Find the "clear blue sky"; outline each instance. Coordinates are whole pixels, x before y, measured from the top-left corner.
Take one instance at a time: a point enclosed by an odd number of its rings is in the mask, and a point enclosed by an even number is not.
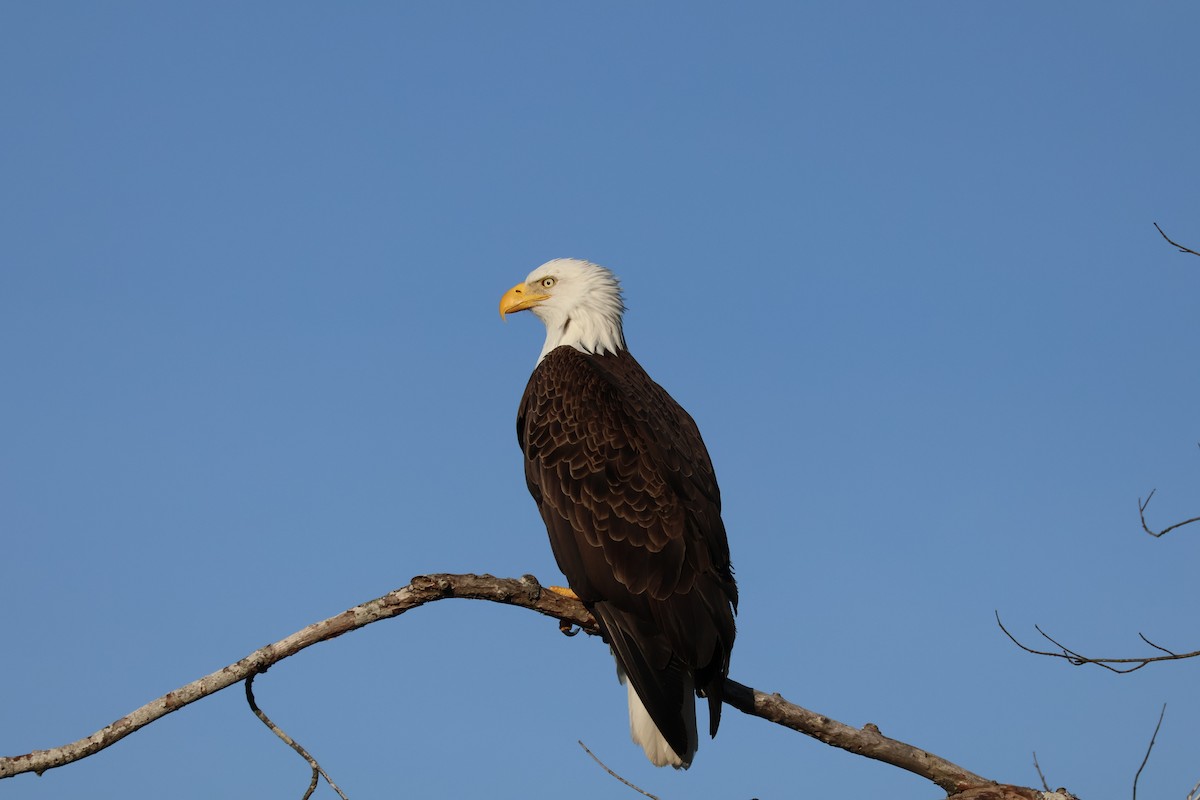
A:
[[[0,6],[0,606],[4,611],[0,753],[13,755],[78,739],[147,701],[311,623],[437,570],[559,577],[522,475],[513,417],[543,334],[535,318],[498,319],[498,295],[546,259],[572,255],[610,265],[625,281],[630,348],[700,423],[718,470],[742,602],[733,677],[854,725],[869,723],[994,779],[1033,785],[1032,750],[1050,781],[1088,798],[1126,796],[1163,701],[1168,715],[1139,787],[1146,797],[1183,797],[1199,777],[1197,663],[1163,665],[1124,678],[1019,653],[996,629],[992,611],[1032,640],[1034,622],[1088,653],[1141,653],[1137,632],[1175,649],[1200,648],[1194,605],[1200,529],[1151,540],[1138,527],[1136,500],[1157,486],[1153,524],[1200,514],[1200,258],[1174,253],[1151,224],[1200,250],[1200,10],[1195,3],[659,3],[42,3]],[[263,708],[319,757],[351,797],[634,797],[578,750],[580,738],[613,768],[664,799],[865,796],[928,800],[934,786],[731,711],[688,773],[653,770],[627,738],[623,690],[599,641],[561,638],[552,621],[504,607],[448,601],[318,647],[273,668],[257,685]],[[252,718],[235,689],[179,712],[83,763],[3,783],[5,798],[300,796],[307,768]]]

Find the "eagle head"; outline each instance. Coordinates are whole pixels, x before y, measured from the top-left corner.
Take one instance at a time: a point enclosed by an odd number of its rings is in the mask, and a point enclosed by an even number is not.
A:
[[[625,349],[622,327],[623,303],[619,281],[607,268],[585,261],[573,259],[555,259],[536,268],[520,283],[508,290],[501,299],[499,308],[501,316],[525,310],[529,310],[543,321],[547,330],[547,339],[539,360],[556,347],[566,345],[584,352],[600,355]]]

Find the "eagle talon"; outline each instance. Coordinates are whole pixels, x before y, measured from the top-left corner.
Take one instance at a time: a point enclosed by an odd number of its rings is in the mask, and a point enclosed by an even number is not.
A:
[[[574,600],[581,601],[577,594],[569,588],[557,586],[547,586],[546,589],[555,594],[565,598]],[[580,629],[575,626],[572,622],[566,619],[559,619],[559,629],[562,634],[569,637],[577,635]]]

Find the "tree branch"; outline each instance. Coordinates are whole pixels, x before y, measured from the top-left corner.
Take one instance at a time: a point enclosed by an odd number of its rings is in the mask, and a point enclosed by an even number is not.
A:
[[[1154,226],[1160,234],[1168,243],[1177,248],[1180,252],[1193,255],[1200,256],[1200,252],[1190,249],[1179,244],[1170,239],[1156,222],[1153,222]]]
[[[1035,768],[1043,787],[1044,791],[1049,792],[1050,790],[1048,783],[1042,771],[1036,755],[1036,751],[1033,751],[1033,761]]]
[[[872,722],[858,729],[788,702],[778,693],[768,695],[727,678],[724,701],[745,714],[759,717],[807,735],[835,747],[896,766],[932,781],[950,795],[970,789],[993,786],[993,782],[972,773],[944,759],[900,741],[888,738]]]
[[[1145,517],[1145,511],[1154,495],[1156,490],[1152,490],[1143,503],[1139,497],[1139,511],[1142,527],[1145,532],[1154,537],[1159,538],[1163,536],[1167,533],[1177,528],[1200,521],[1200,517],[1196,517],[1176,523],[1158,532],[1151,530],[1148,526]]]
[[[329,786],[344,800],[348,800],[347,797],[317,761],[308,751],[274,723],[257,705],[252,688],[255,675],[251,674],[244,683],[247,702],[252,712],[278,737],[304,759],[310,766],[312,770],[311,782],[301,800],[309,800],[316,788],[320,777],[324,777]]]
[[[1157,735],[1161,727],[1165,714],[1166,704],[1164,703],[1157,723],[1151,738],[1145,755],[1134,777],[1132,791],[1132,800],[1136,800],[1137,796],[1137,787],[1138,781],[1143,770],[1147,763],[1156,740]]]
[[[1003,633],[1017,646],[1028,653],[1065,659],[1073,665],[1093,664],[1119,674],[1123,674],[1135,671],[1155,662],[1187,659],[1200,656],[1200,650],[1184,653],[1176,653],[1151,641],[1139,632],[1139,636],[1145,643],[1166,654],[1161,656],[1150,656],[1138,658],[1105,658],[1085,656],[1063,645],[1043,631],[1039,626],[1034,625],[1038,633],[1057,647],[1059,651],[1048,651],[1038,650],[1027,646],[1021,642],[1004,626],[996,611],[996,621]]]
[[[515,580],[484,575],[438,574],[414,577],[408,585],[305,628],[273,644],[265,646],[237,662],[160,697],[85,738],[59,747],[12,757],[0,757],[0,779],[28,772],[39,773],[91,756],[137,730],[189,704],[269,669],[272,665],[308,647],[434,601],[455,597],[490,601],[527,608],[594,635],[599,633],[595,620],[582,603],[545,590],[531,574]],[[999,785],[917,747],[884,736],[873,723],[857,729],[788,702],[778,694],[766,694],[732,680],[726,680],[725,702],[742,712],[787,727],[838,748],[897,766],[935,783],[958,800],[1037,800],[1043,794],[1025,787]]]
[[[640,787],[624,778],[609,767],[594,754],[581,740],[576,740],[580,746],[592,759],[612,777],[646,797],[651,798],[651,800],[660,800],[659,797],[646,791]]]
[[[397,616],[426,603],[451,597],[491,600],[532,609],[549,616],[565,619],[585,629],[595,630],[595,621],[582,605],[550,592],[544,592],[534,576],[525,576],[519,580],[499,579],[486,575],[434,575],[416,577],[406,586],[307,627],[275,643],[265,646],[236,662],[156,699],[85,738],[50,750],[40,750],[14,757],[0,757],[0,779],[27,772],[42,774],[47,770],[73,762],[102,750],[157,719],[268,669],[277,662],[315,644],[332,639],[376,621]]]

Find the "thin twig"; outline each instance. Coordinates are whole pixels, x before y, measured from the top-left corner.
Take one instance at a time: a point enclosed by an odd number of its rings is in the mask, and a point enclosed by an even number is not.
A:
[[[1138,780],[1143,769],[1148,761],[1149,757],[1155,743],[1155,741],[1165,715],[1166,704],[1164,703],[1162,710],[1148,746],[1145,756],[1134,777],[1132,793],[1132,800],[1136,800],[1137,796],[1137,786]]]
[[[1148,527],[1144,513],[1154,495],[1156,490],[1152,490],[1143,503],[1139,497],[1139,512],[1142,526],[1145,532],[1154,537],[1158,538],[1175,529],[1186,525],[1200,521],[1200,516],[1189,519],[1172,525],[1156,533]]]
[[[1059,648],[1058,652],[1040,650],[1027,646],[1016,638],[1003,624],[997,611],[995,613],[997,623],[1003,633],[1018,647],[1028,653],[1064,659],[1075,666],[1092,664],[1119,674],[1126,674],[1142,668],[1152,663],[1200,657],[1200,650],[1184,653],[1175,653],[1155,644],[1139,633],[1139,635],[1146,643],[1167,654],[1162,656],[1151,656],[1136,658],[1106,658],[1086,656],[1060,643],[1035,624],[1035,629],[1046,639]],[[1115,665],[1133,665],[1125,667]]]
[[[629,781],[604,764],[580,739],[576,741],[590,757],[600,766],[613,777],[617,779],[627,786],[647,797],[653,800],[661,800],[657,796],[646,791]]]
[[[1181,252],[1200,256],[1200,252],[1190,249],[1179,244],[1170,239],[1155,221],[1153,224],[1163,238],[1170,244],[1176,247]]]
[[[1197,798],[1200,798],[1200,780],[1196,784],[1188,794],[1186,800],[1197,800]]]
[[[1143,633],[1139,632],[1138,636],[1147,644],[1171,656],[1178,656],[1179,654],[1155,643],[1147,638]]]
[[[1050,789],[1038,762],[1036,751],[1033,751],[1033,762],[1038,775],[1043,787],[1044,791],[1049,792]]]
[[[315,759],[309,754],[307,750],[274,723],[256,704],[252,688],[255,674],[251,674],[245,681],[245,692],[247,701],[254,714],[277,736],[309,763],[313,771],[311,782],[302,800],[309,800],[316,788],[318,781],[318,775],[324,778],[330,787],[344,800],[349,800],[346,796]]]

